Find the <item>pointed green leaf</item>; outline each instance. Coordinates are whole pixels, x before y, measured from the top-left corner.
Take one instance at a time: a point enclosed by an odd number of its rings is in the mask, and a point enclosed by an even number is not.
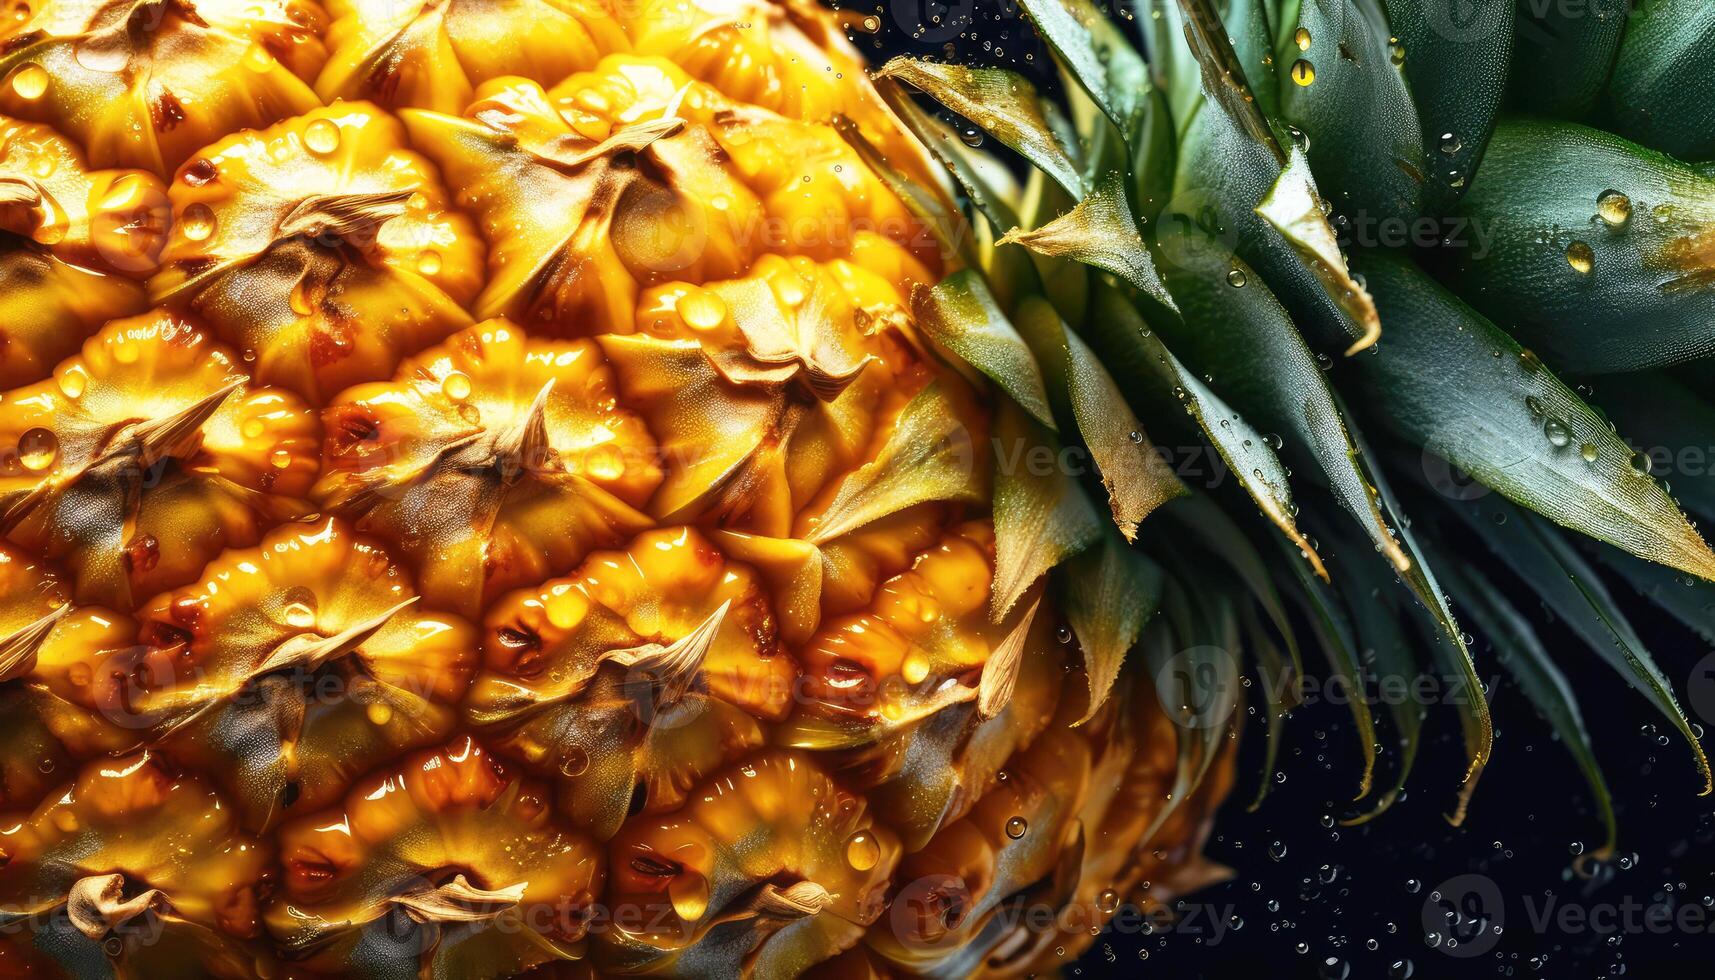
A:
[[[1149,87],[1148,71],[1142,59],[1109,16],[1088,0],[1019,0],[1024,11],[1085,92],[1129,142],[1138,122],[1141,101]]]
[[[1620,433],[1643,452],[1638,461],[1649,458],[1652,472],[1671,483],[1674,495],[1688,510],[1707,520],[1715,520],[1715,427],[1715,407],[1679,380],[1661,372],[1617,376],[1597,382],[1591,401],[1617,425]]]
[[[1345,559],[1345,566],[1336,563],[1334,579],[1351,613],[1355,635],[1360,647],[1360,659],[1371,667],[1381,689],[1408,689],[1422,673],[1402,622],[1406,614],[1393,600],[1393,592],[1383,587],[1387,570],[1367,549],[1347,543],[1330,560]],[[1363,825],[1391,808],[1403,791],[1417,757],[1426,709],[1407,696],[1383,699],[1399,741],[1399,757],[1393,782],[1363,813],[1342,821],[1343,826]]]
[[[1464,633],[1455,618],[1432,564],[1405,516],[1382,467],[1365,468],[1374,485],[1383,511],[1394,519],[1401,550],[1411,562],[1400,574],[1400,579],[1414,595],[1429,626],[1430,651],[1443,670],[1444,676],[1456,678],[1468,696],[1456,703],[1467,757],[1467,767],[1450,821],[1455,827],[1462,824],[1471,798],[1492,753],[1493,729],[1489,706]],[[1359,429],[1352,427],[1354,442],[1366,458],[1374,458]],[[1350,417],[1344,401],[1337,399],[1337,406]]]
[[[1633,371],[1715,354],[1715,276],[1709,257],[1715,237],[1715,182],[1684,164],[1614,136],[1580,126],[1536,120],[1506,120],[1497,126],[1480,174],[1455,212],[1469,223],[1459,234],[1467,246],[1456,251],[1453,277],[1462,296],[1557,367],[1577,374]]]
[[[1308,159],[1299,147],[1294,146],[1278,179],[1254,210],[1283,238],[1346,316],[1346,322],[1358,332],[1345,353],[1351,355],[1372,346],[1381,336],[1381,323],[1372,299],[1363,286],[1354,280],[1325,214],[1311,175]]]
[[[1073,199],[1083,196],[1083,179],[1067,145],[1053,130],[1034,85],[1016,73],[1004,69],[966,66],[896,57],[876,72],[878,77],[906,82],[970,121],[1030,162],[1056,181]]]
[[[1426,162],[1424,212],[1439,216],[1461,197],[1480,163],[1506,89],[1512,51],[1515,5],[1507,2],[1473,3],[1468,0],[1385,0],[1388,19],[1404,59],[1403,67],[1420,116]]]
[[[972,270],[960,270],[933,287],[918,287],[911,296],[914,321],[929,337],[990,378],[1042,425],[1057,431],[1043,385],[1042,374],[1028,346],[999,307],[981,276]]]
[[[1185,108],[1189,115],[1176,118],[1183,133],[1171,200],[1164,206],[1154,231],[1164,265],[1196,265],[1197,254],[1180,254],[1212,239],[1259,271],[1300,322],[1317,331],[1318,343],[1332,343],[1342,333],[1359,347],[1372,343],[1379,326],[1362,287],[1342,275],[1345,266],[1324,262],[1321,268],[1306,255],[1306,246],[1333,238],[1307,167],[1288,168],[1292,160],[1247,82],[1244,68],[1209,0],[1179,0],[1184,28],[1181,36],[1166,35],[1161,42],[1172,44],[1173,62],[1190,61],[1198,66],[1200,97]],[[1275,199],[1266,218],[1256,211],[1272,193]],[[1291,239],[1282,234],[1282,226],[1293,229]],[[1298,224],[1321,225],[1319,230]]]
[[[1418,114],[1400,68],[1393,63],[1389,27],[1375,0],[1301,0],[1296,24],[1276,49],[1281,115],[1309,137],[1309,159],[1337,212],[1369,220],[1416,219],[1421,209],[1427,164]]]
[[[1060,604],[1083,652],[1089,689],[1089,701],[1085,715],[1078,723],[1088,720],[1107,698],[1128,652],[1160,605],[1163,579],[1160,567],[1110,532],[1095,545],[1065,562],[1060,582]]]
[[[1085,343],[1065,326],[1055,309],[1039,296],[1026,296],[1012,317],[1015,326],[1031,347],[1043,369],[1051,400],[1060,412],[1071,415],[1107,490],[1114,521],[1129,541],[1135,536],[1137,525],[1163,503],[1188,492],[1171,467],[1149,441],[1145,431],[1112,378]]]
[[[835,130],[865,164],[933,235],[943,255],[958,255],[968,264],[977,265],[977,255],[971,250],[972,240],[969,227],[960,214],[931,189],[923,186],[897,169],[878,148],[865,137],[859,127],[847,117],[838,114],[833,121]]]
[[[1269,427],[1285,447],[1287,460],[1299,459],[1324,475],[1336,498],[1401,574],[1412,567],[1383,514],[1326,377],[1286,311],[1256,274],[1235,257],[1208,246],[1184,250],[1185,261],[1170,275],[1168,283],[1181,302],[1185,320],[1160,322],[1158,328],[1187,365],[1255,423]]]
[[[1707,643],[1715,644],[1715,584],[1695,578],[1654,563],[1644,561],[1611,547],[1597,546],[1597,553],[1602,563],[1616,571],[1635,592],[1651,601],[1699,635]]]
[[[1617,825],[1610,793],[1597,759],[1572,687],[1537,636],[1528,619],[1511,606],[1475,569],[1466,567],[1451,579],[1460,601],[1469,610],[1471,620],[1493,645],[1500,663],[1557,734],[1586,778],[1606,830],[1606,843],[1588,855],[1589,860],[1604,861],[1616,850]]]
[[[1061,447],[1051,432],[1030,421],[1019,409],[1003,403],[996,418],[996,472],[992,507],[996,544],[995,572],[991,600],[991,619],[999,624],[1019,598],[1048,570],[1092,545],[1102,533],[1103,521],[1077,482],[1059,464]]]
[[[1572,3],[1533,0],[1517,3],[1515,43],[1509,82],[1508,102],[1516,112],[1575,119],[1587,115],[1596,105],[1613,65],[1630,17],[1629,4],[1608,2]]]
[[[1203,380],[1182,365],[1123,295],[1112,288],[1098,287],[1088,330],[1108,359],[1123,351],[1112,363],[1120,375],[1160,387],[1182,405],[1265,516],[1296,545],[1322,579],[1328,576],[1315,549],[1296,526],[1293,498],[1285,467],[1264,435],[1224,402]]]
[[[1015,181],[1002,163],[993,157],[974,150],[949,126],[923,109],[896,84],[887,79],[875,79],[877,90],[906,126],[952,176],[980,213],[999,231],[1014,227],[1020,222],[1012,203],[1020,194]]]
[[[1360,263],[1391,329],[1376,351],[1351,361],[1360,404],[1414,444],[1460,467],[1486,486],[1564,526],[1615,545],[1641,557],[1715,580],[1715,557],[1657,482],[1633,468],[1631,451],[1579,397],[1511,339],[1403,259],[1374,253]]]
[[[1003,244],[1017,243],[1043,255],[1069,259],[1110,272],[1170,309],[1177,309],[1144,242],[1126,197],[1124,176],[1114,171],[1100,178],[1090,193],[1068,212],[1033,230],[1012,229],[999,241]]]
[[[1554,527],[1528,512],[1521,511],[1492,494],[1457,504],[1452,508],[1532,590],[1584,643],[1649,700],[1683,735],[1693,751],[1695,764],[1703,783],[1700,795],[1708,795],[1714,788],[1707,759],[1670,684],[1597,575]]]
[[[1354,724],[1354,733],[1363,761],[1358,791],[1352,799],[1361,800],[1368,796],[1372,789],[1376,757],[1376,740],[1375,727],[1356,654],[1356,645],[1347,614],[1332,586],[1313,577],[1304,563],[1288,560],[1283,563],[1289,566],[1300,587],[1290,591],[1298,600],[1307,615],[1311,631],[1329,664],[1331,682],[1336,680],[1346,686],[1345,696]]]

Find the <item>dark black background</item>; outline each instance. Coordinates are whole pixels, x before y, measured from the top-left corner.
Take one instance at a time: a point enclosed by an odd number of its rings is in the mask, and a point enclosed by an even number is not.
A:
[[[1542,637],[1578,691],[1615,799],[1621,830],[1619,854],[1585,879],[1572,871],[1576,848],[1595,849],[1603,834],[1583,780],[1568,756],[1517,690],[1503,679],[1493,694],[1495,752],[1463,827],[1446,823],[1461,770],[1462,749],[1452,708],[1432,709],[1421,757],[1406,798],[1381,818],[1363,826],[1343,827],[1361,765],[1344,708],[1327,704],[1300,709],[1289,722],[1280,758],[1286,776],[1256,813],[1247,812],[1261,760],[1262,727],[1248,725],[1239,765],[1240,781],[1217,821],[1208,854],[1236,870],[1232,879],[1185,900],[1179,925],[1108,932],[1064,972],[1073,976],[1250,977],[1583,977],[1715,978],[1715,809],[1704,796],[1688,750],[1637,695],[1564,630],[1549,624]],[[1001,0],[895,0],[883,4],[846,1],[856,44],[875,62],[898,52],[1011,67],[1054,89],[1047,53],[1012,5]],[[1692,679],[1708,649],[1637,602],[1627,610],[1678,690],[1715,679]],[[1481,874],[1494,884],[1484,901],[1437,894],[1441,884],[1465,874]],[[1608,919],[1611,928],[1552,921],[1539,929],[1532,915],[1570,905]],[[1477,637],[1478,674],[1486,681],[1500,676],[1487,643]],[[1678,925],[1654,926],[1643,912],[1650,906],[1677,917]],[[1448,550],[1482,557],[1481,543],[1463,540]],[[1466,941],[1456,948],[1431,939],[1431,930]],[[1521,611],[1540,613],[1528,596],[1514,596]],[[1467,914],[1448,923],[1450,907]]]

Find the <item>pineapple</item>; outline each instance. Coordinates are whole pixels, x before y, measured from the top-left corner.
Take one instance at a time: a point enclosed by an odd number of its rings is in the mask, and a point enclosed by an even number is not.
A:
[[[8,719],[0,768],[0,974],[27,976],[1019,976],[1056,968],[1128,901],[1156,908],[1222,875],[1201,846],[1234,781],[1240,671],[1256,669],[1267,738],[1263,790],[1307,642],[1342,676],[1475,675],[1468,617],[1581,758],[1613,831],[1611,809],[1572,695],[1507,597],[1435,531],[1463,520],[1697,744],[1669,684],[1598,580],[1591,558],[1706,633],[1715,556],[1628,443],[1559,376],[1649,372],[1612,409],[1635,438],[1685,443],[1710,416],[1688,362],[1708,354],[1709,171],[1636,146],[1631,137],[1695,159],[1712,150],[1662,126],[1682,98],[1659,81],[1698,38],[1653,26],[1578,38],[1588,98],[1557,101],[1511,8],[1482,36],[1448,34],[1436,3],[1366,0],[1159,5],[1140,26],[1148,57],[1085,0],[1023,0],[1066,82],[1058,102],[1006,70],[896,59],[870,75],[832,14],[805,0],[435,0],[415,7],[362,0],[16,0],[0,28],[0,694]],[[1497,229],[1497,252],[1341,247],[1339,230],[1427,215]],[[1399,798],[1422,728],[1414,708],[1389,712],[1401,745],[1388,783],[1377,784],[1377,720],[1358,698],[1361,822]],[[1145,431],[1211,443],[1239,486],[1187,487]],[[1486,702],[1459,706],[1470,763],[1451,815],[1460,821],[1490,749]],[[1031,165],[1024,184],[927,110],[926,95]],[[1627,338],[1605,329],[1622,312],[1649,320]],[[1501,95],[1554,121],[1511,121]],[[1436,484],[1456,466],[1479,484]]]

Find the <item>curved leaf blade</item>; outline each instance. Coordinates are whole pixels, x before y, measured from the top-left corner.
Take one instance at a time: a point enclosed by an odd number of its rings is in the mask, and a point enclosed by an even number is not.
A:
[[[1633,469],[1631,449],[1570,389],[1507,336],[1408,263],[1396,257],[1373,255],[1360,264],[1393,328],[1375,353],[1352,362],[1362,401],[1402,436],[1462,469],[1493,490],[1563,526],[1617,546],[1635,555],[1715,580],[1715,556],[1656,481]]]

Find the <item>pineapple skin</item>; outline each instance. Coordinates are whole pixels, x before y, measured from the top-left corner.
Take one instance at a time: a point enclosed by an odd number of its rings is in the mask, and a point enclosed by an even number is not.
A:
[[[898,167],[931,183],[929,164],[875,96],[833,16],[809,3],[441,0],[429,3],[42,0],[12,5],[0,30],[0,352],[0,691],[9,720],[0,757],[0,975],[49,976],[1022,975],[1069,961],[1125,901],[1152,907],[1221,873],[1199,856],[1210,815],[1230,784],[1230,755],[1156,828],[1175,771],[1174,734],[1147,677],[1129,671],[1090,720],[1078,651],[1039,586],[995,618],[987,483],[991,394],[945,366],[911,324],[911,294],[951,270],[913,216],[830,125],[843,114]],[[978,695],[997,680],[1011,683],[999,704]],[[1054,909],[1049,928],[1019,907]]]

